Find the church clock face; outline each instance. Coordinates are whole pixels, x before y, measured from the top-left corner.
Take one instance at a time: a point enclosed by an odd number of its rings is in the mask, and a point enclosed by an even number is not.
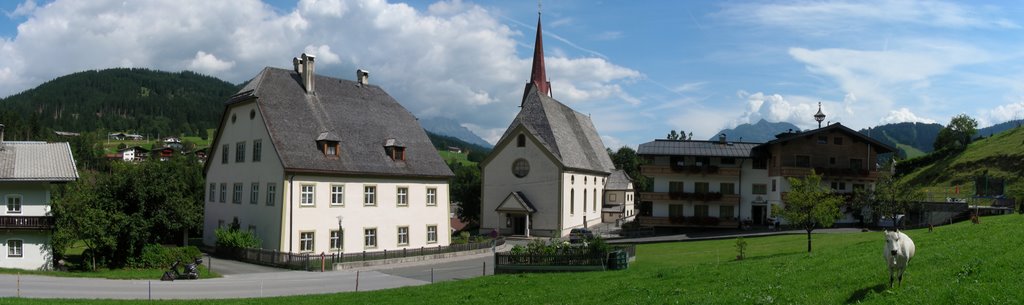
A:
[[[514,161],[512,167],[512,171],[515,176],[519,178],[522,178],[528,175],[530,168],[528,161],[524,159],[518,159]]]

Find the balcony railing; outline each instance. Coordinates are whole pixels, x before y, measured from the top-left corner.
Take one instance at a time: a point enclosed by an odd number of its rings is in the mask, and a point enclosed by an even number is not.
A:
[[[816,174],[826,177],[844,177],[859,178],[876,179],[880,176],[878,171],[871,171],[864,169],[836,168],[822,168],[813,168]],[[797,177],[809,175],[812,168],[806,167],[790,167],[785,166],[778,168],[779,175],[789,177]]]
[[[53,217],[49,216],[0,216],[0,229],[48,229],[52,228],[54,224]]]
[[[698,193],[676,192],[640,192],[640,200],[650,201],[654,200],[663,201],[689,201],[712,202],[731,204],[739,204],[740,200],[740,195],[732,194],[710,193]]]
[[[739,227],[739,221],[733,218],[725,219],[714,217],[698,217],[694,216],[680,217],[663,217],[641,216],[637,216],[637,220],[640,226],[645,227],[693,227],[716,228],[735,228]]]
[[[657,165],[641,165],[641,173],[645,175],[707,175],[731,177],[739,177],[741,168],[731,167],[705,166],[679,166]]]

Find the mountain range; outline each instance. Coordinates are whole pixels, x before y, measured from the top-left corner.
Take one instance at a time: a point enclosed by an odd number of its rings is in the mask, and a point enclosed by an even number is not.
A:
[[[799,127],[787,122],[770,122],[763,119],[754,124],[741,124],[731,129],[724,129],[719,132],[709,140],[717,140],[720,135],[725,134],[728,141],[762,143],[775,139],[775,135],[790,131],[799,131]]]
[[[474,133],[467,128],[462,126],[456,121],[450,118],[436,117],[432,118],[427,118],[419,119],[419,122],[424,129],[432,133],[457,138],[469,143],[475,144],[488,149],[494,146]]]

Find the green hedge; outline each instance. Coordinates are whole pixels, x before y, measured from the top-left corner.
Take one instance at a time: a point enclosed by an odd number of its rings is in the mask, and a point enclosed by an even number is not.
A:
[[[166,268],[172,265],[174,262],[179,261],[183,264],[189,263],[198,258],[201,258],[202,254],[198,248],[194,246],[179,247],[171,246],[165,246],[157,244],[148,244],[143,249],[140,256],[129,259],[128,268]]]

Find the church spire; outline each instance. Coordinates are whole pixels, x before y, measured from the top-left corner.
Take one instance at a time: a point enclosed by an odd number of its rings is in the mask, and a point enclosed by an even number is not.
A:
[[[537,87],[538,92],[551,97],[552,95],[550,89],[550,83],[547,79],[545,70],[543,48],[540,11],[538,11],[538,20],[532,69],[530,83]]]

